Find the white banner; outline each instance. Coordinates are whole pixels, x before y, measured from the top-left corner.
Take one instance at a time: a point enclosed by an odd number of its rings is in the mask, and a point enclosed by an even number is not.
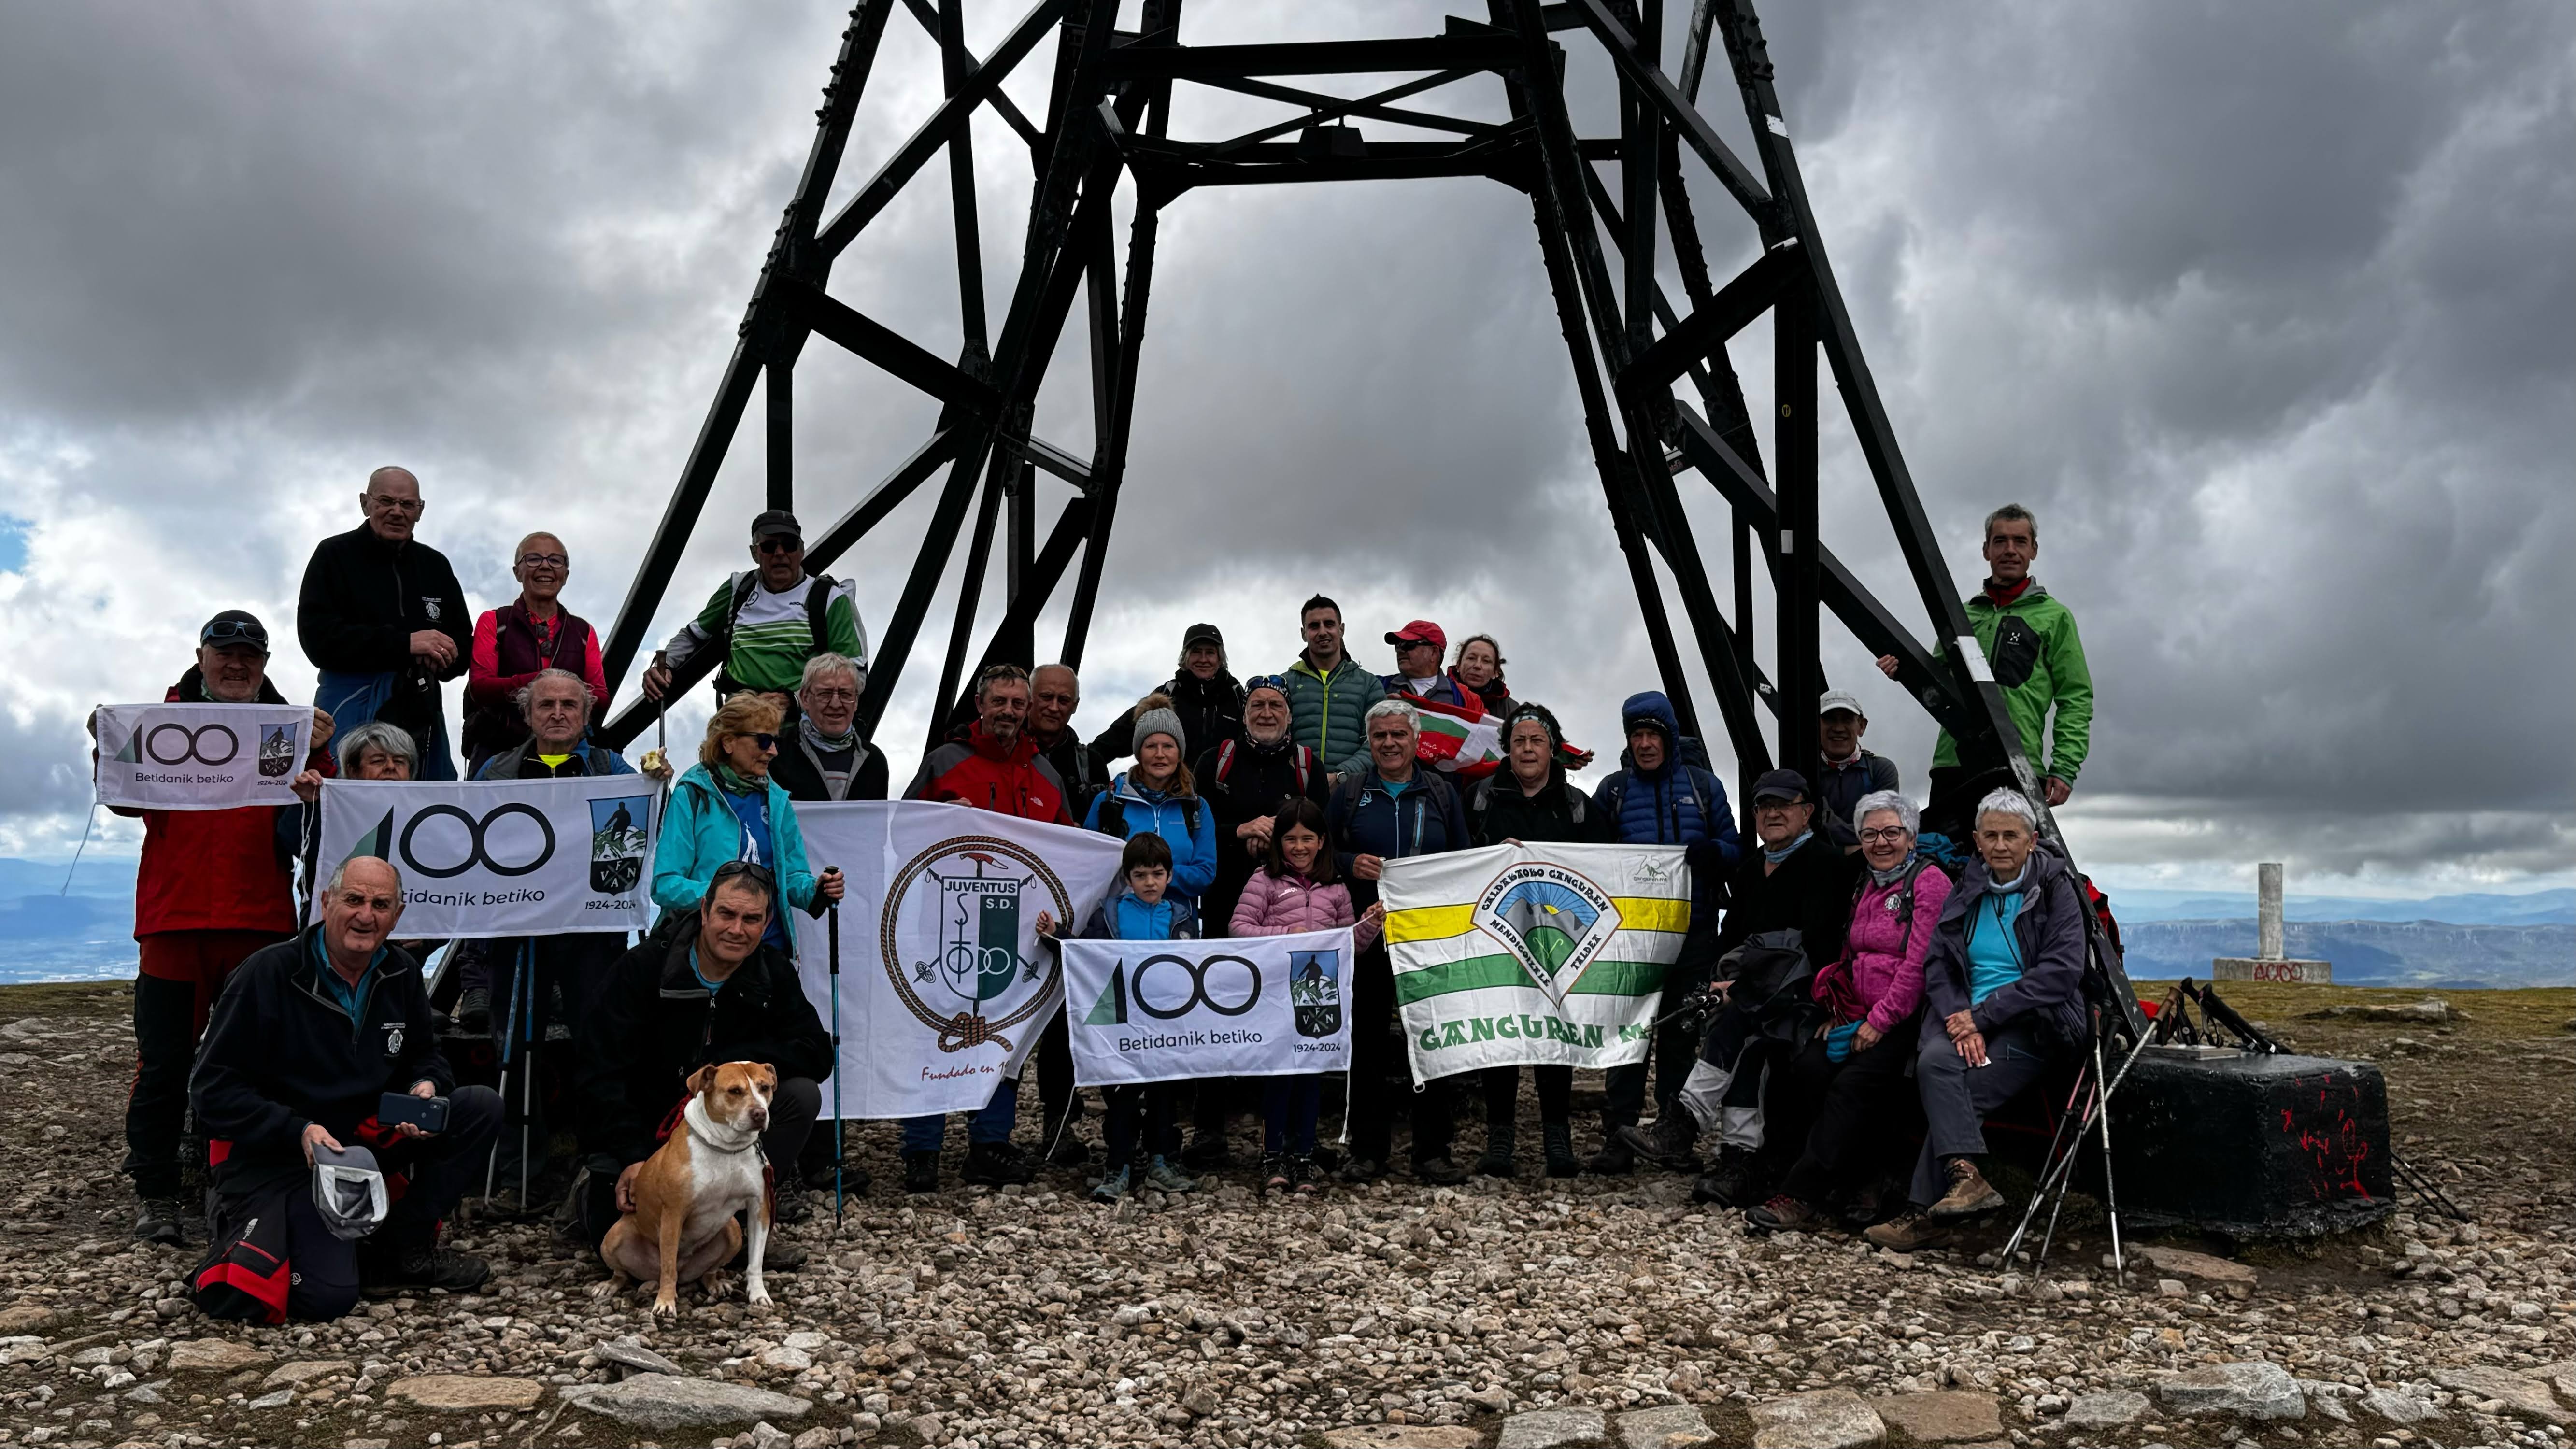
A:
[[[97,743],[96,786],[100,802],[110,806],[175,810],[216,810],[251,805],[295,805],[292,783],[308,752],[314,710],[306,705],[192,703],[102,705],[96,712]]]
[[[1643,1061],[1665,968],[1675,960],[1690,924],[1691,885],[1682,847],[1529,843],[1388,861],[1380,887],[1396,995],[1416,1082],[1501,1064],[1557,1064],[1594,1068]]]
[[[636,774],[562,779],[450,782],[324,781],[317,867],[324,880],[339,863],[360,855],[387,859],[401,873],[405,903],[400,929],[405,936],[463,938],[650,929],[649,887],[656,827],[654,783]]]
[[[1069,939],[1062,942],[1067,1024],[1077,1083],[1084,1086],[1215,1077],[1337,1072],[1349,1066],[1350,1021],[1346,1007],[1355,954],[1350,928],[1322,932],[1213,940],[1142,941]]]
[[[795,808],[812,870],[838,865],[847,880],[839,943],[837,1082],[841,1113],[848,1118],[897,1118],[981,1109],[1026,1060],[1062,1000],[1062,972],[1054,954],[1036,945],[1035,922],[1042,910],[1078,929],[1115,881],[1123,840],[943,802],[798,803]],[[829,921],[794,913],[800,976],[809,999],[829,1024],[836,1009]]]

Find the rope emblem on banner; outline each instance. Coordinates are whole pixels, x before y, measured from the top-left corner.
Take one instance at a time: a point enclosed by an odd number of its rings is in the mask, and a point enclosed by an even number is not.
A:
[[[1035,964],[1018,954],[1021,891],[1033,882],[1043,885],[1060,922],[1072,914],[1071,893],[1043,858],[1021,844],[989,835],[945,839],[914,856],[892,880],[881,909],[880,942],[888,977],[908,1012],[934,1033],[938,1050],[948,1054],[991,1043],[1013,1051],[1015,1043],[1004,1033],[1039,1014],[1061,966],[1050,958],[1043,978]],[[917,885],[936,891],[934,958],[907,964],[898,937],[905,907]],[[1042,983],[1015,1009],[997,1018],[984,1016],[980,1006],[1025,980]],[[924,1000],[924,990],[943,990],[967,1003],[963,1008],[942,1012]],[[1006,863],[1026,868],[1025,876],[996,873]],[[932,869],[941,863],[968,867],[951,874]]]

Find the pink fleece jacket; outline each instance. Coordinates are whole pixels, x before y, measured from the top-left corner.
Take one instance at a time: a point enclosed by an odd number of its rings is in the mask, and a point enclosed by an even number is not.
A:
[[[1274,876],[1267,867],[1256,869],[1246,883],[1232,916],[1229,934],[1236,937],[1275,935],[1328,930],[1357,923],[1348,889],[1342,884],[1318,884],[1301,874]],[[1354,945],[1364,948],[1374,942],[1378,933],[1372,924],[1355,932]]]
[[[1812,993],[1817,1001],[1828,1000],[1833,977],[1848,981],[1867,1007],[1867,1021],[1883,1035],[1914,1013],[1922,999],[1925,961],[1953,883],[1940,869],[1927,866],[1915,875],[1911,925],[1896,913],[1904,883],[1885,886],[1869,883],[1855,905],[1843,957],[1817,973]]]

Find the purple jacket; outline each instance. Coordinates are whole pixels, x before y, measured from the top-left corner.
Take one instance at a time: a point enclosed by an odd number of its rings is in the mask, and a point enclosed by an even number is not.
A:
[[[1230,937],[1278,935],[1327,930],[1356,924],[1356,917],[1347,887],[1341,884],[1318,884],[1301,874],[1275,876],[1266,867],[1254,870],[1237,902],[1230,925]],[[1376,929],[1364,927],[1355,936],[1355,945],[1364,948],[1376,939]]]
[[[1896,914],[1906,883],[1879,886],[1863,877],[1864,887],[1853,908],[1843,956],[1817,973],[1812,991],[1816,1001],[1829,1001],[1835,980],[1844,981],[1866,1006],[1868,1023],[1883,1036],[1916,1011],[1924,992],[1924,962],[1937,933],[1941,911],[1954,886],[1944,871],[1928,865],[1915,873],[1910,921]]]

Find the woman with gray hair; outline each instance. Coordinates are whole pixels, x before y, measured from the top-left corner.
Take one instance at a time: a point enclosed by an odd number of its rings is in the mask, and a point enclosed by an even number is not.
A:
[[[2088,1036],[2088,1015],[2082,992],[2088,952],[2084,891],[2064,855],[2042,846],[2031,801],[2009,789],[1989,793],[1977,805],[1974,842],[1977,852],[1945,906],[1924,968],[1924,1019],[1916,1054],[1917,1086],[1928,1127],[1909,1193],[1915,1210],[1867,1231],[1871,1242],[1899,1251],[1938,1245],[1958,1221],[2002,1208],[2006,1200],[1983,1177],[1976,1160],[1986,1153],[1982,1119],[2039,1081]]]
[[[1865,1225],[1880,1216],[1878,1180],[1889,1166],[1889,1148],[1903,1137],[1889,1128],[1911,1114],[1905,1073],[1918,1033],[1924,966],[1953,885],[1947,875],[1913,852],[1920,820],[1914,803],[1893,790],[1866,794],[1852,811],[1866,872],[1856,883],[1843,952],[1814,975],[1811,994],[1824,1016],[1775,1081],[1768,1107],[1768,1124],[1777,1142],[1804,1148],[1772,1197],[1746,1210],[1749,1224],[1767,1230],[1813,1229],[1839,1197],[1845,1214]]]
[[[373,720],[344,734],[336,743],[335,754],[341,778],[357,780],[410,781],[416,777],[419,753],[412,736],[399,726]]]

